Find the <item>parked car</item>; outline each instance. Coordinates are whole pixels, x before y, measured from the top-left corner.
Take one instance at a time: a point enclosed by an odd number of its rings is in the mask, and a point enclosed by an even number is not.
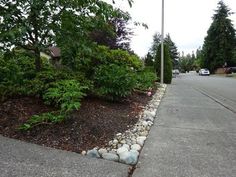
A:
[[[225,68],[225,73],[228,74],[236,73],[236,67],[228,67],[230,68]]]
[[[172,69],[172,76],[175,77],[180,74],[180,71],[178,69],[174,69],[173,71]]]
[[[172,73],[177,75],[181,72],[177,69],[173,69],[175,70],[172,70]]]
[[[208,69],[204,68],[205,69],[200,69],[199,71],[199,75],[203,76],[204,75],[209,76],[210,75],[210,71]]]

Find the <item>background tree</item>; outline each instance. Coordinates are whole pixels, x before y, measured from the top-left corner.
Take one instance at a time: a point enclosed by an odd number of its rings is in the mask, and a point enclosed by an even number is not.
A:
[[[195,61],[196,61],[191,54],[188,54],[185,56],[180,57],[179,63],[181,70],[181,72],[188,72],[195,69]]]
[[[156,32],[153,36],[153,40],[152,45],[150,49],[150,52],[149,52],[154,58],[157,53],[158,48],[161,43],[161,34],[157,33]]]
[[[205,38],[203,46],[203,66],[210,69],[211,73],[212,72],[219,67],[222,67],[226,62],[228,66],[232,66],[236,65],[236,61],[234,57],[233,56],[233,50],[235,49],[236,43],[235,29],[234,28],[232,22],[228,17],[232,14],[229,8],[225,5],[223,1],[219,1],[218,5],[216,12],[213,17],[213,21],[210,27],[207,32],[207,36]]]
[[[151,55],[149,51],[148,53],[145,57],[144,60],[145,66],[152,67],[154,67],[154,59],[152,55]]]
[[[196,58],[194,63],[195,67],[195,69],[197,72],[202,68],[204,67],[202,61],[203,63],[202,54],[202,50],[200,46],[196,51]]]
[[[0,3],[0,32],[0,40],[2,44],[1,47],[5,50],[9,49],[15,46],[20,47],[32,52],[35,57],[35,61],[36,71],[41,69],[40,51],[45,50],[50,45],[57,42],[55,39],[60,33],[65,41],[64,44],[68,42],[66,39],[72,39],[74,37],[79,37],[73,43],[77,40],[83,41],[84,37],[88,33],[87,29],[96,28],[96,24],[102,24],[110,16],[116,14],[112,6],[100,0],[86,0],[82,1],[70,0],[34,0],[30,1],[26,0],[15,0],[11,1],[7,0],[2,0]],[[91,23],[91,19],[99,16],[97,23]],[[128,0],[129,4],[131,5],[133,1]],[[68,32],[69,27],[73,27]],[[75,32],[77,34],[71,34]]]
[[[102,28],[98,28],[92,31],[90,35],[91,39],[97,43],[97,44],[102,45],[108,46],[111,49],[121,49],[129,51],[131,51],[130,46],[130,39],[133,34],[133,33],[130,28],[127,27],[129,22],[131,19],[130,14],[119,9],[116,9],[117,13],[117,16],[111,17],[108,21]]]
[[[168,33],[164,40],[164,42],[167,46],[168,45],[170,57],[172,62],[173,68],[179,68],[178,59],[179,61],[179,55],[177,47],[173,41],[172,40],[169,34]],[[152,55],[153,58],[155,58],[155,56],[157,53],[158,48],[161,43],[161,35],[159,33],[155,33],[153,37],[153,40],[151,48],[149,50],[149,54]]]
[[[164,60],[165,58],[164,67],[164,83],[169,84],[171,83],[172,79],[172,64],[169,52],[169,49],[167,44],[164,44]],[[155,56],[155,67],[157,76],[160,77],[161,71],[161,45],[158,46],[157,54]]]
[[[164,42],[168,45],[169,49],[170,57],[172,62],[173,68],[176,68],[177,70],[178,66],[179,55],[177,47],[173,41],[172,40],[169,34],[168,33],[164,40]]]

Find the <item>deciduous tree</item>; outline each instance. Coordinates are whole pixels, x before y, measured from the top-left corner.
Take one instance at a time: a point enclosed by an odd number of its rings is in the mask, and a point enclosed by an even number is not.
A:
[[[1,0],[0,5],[0,34],[1,48],[5,49],[9,49],[15,46],[21,47],[34,53],[36,70],[41,70],[40,52],[52,44],[56,42],[55,38],[61,35],[60,37],[66,39],[71,39],[74,37],[82,37],[73,40],[78,42],[87,33],[87,29],[96,28],[96,24],[100,24],[110,16],[115,14],[113,7],[104,1],[98,0],[84,0],[82,1],[72,0],[12,0]],[[97,23],[91,23],[90,18],[99,16]],[[131,7],[133,0],[128,0]],[[115,4],[115,0],[111,1]]]

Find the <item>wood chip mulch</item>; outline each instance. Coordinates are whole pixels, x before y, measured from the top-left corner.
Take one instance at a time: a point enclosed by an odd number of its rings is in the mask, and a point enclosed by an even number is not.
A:
[[[0,133],[4,136],[21,140],[41,145],[69,151],[80,152],[83,150],[91,149],[97,146],[102,147],[106,145],[118,132],[123,132],[138,121],[138,115],[151,98],[145,94],[139,93],[134,93],[130,98],[119,103],[115,103],[95,98],[86,98],[82,101],[82,105],[79,111],[74,112],[72,116],[61,123],[48,125],[39,125],[28,131],[24,131],[18,130],[18,127],[33,115],[55,110],[55,108],[45,105],[41,99],[29,97],[15,98],[10,99],[0,104]]]

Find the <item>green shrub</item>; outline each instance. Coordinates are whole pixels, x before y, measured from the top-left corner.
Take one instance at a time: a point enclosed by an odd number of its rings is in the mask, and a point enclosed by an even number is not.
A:
[[[23,74],[21,71],[21,69],[17,64],[15,60],[4,59],[2,55],[0,58],[0,101],[3,101],[9,97],[15,94],[19,91],[20,85],[22,84],[23,80]]]
[[[110,55],[108,57],[108,61],[109,63],[113,63],[119,65],[123,65],[131,67],[135,69],[135,70],[139,70],[142,69],[143,65],[142,61],[140,59],[137,55],[132,54],[132,55],[128,53],[129,52],[122,50],[118,49],[116,50],[110,50]]]
[[[0,100],[4,100],[12,96],[19,95],[35,95],[31,93],[34,93],[39,92],[40,89],[44,86],[43,82],[38,81],[37,78],[35,81],[36,74],[34,66],[34,59],[30,58],[30,57],[23,54],[19,54],[9,53],[10,54],[5,54],[5,57],[1,57],[0,60]]]
[[[20,67],[21,72],[22,72],[24,80],[25,79],[32,79],[36,76],[35,67],[34,59],[32,56],[31,58],[28,56],[20,55],[18,55],[14,57],[14,59],[19,67]]]
[[[16,61],[14,60],[7,60],[2,57],[0,59],[0,83],[5,82],[11,81],[17,83],[22,80],[22,75],[21,68],[18,66]]]
[[[164,83],[169,84],[171,83],[172,79],[172,64],[169,52],[168,46],[166,45],[164,45]],[[161,45],[159,45],[156,56],[155,61],[155,67],[157,75],[158,76],[160,76],[161,72]]]
[[[84,74],[79,72],[73,72],[70,70],[66,68],[61,69],[57,69],[52,67],[50,67],[37,73],[35,78],[31,80],[25,80],[24,85],[26,91],[27,89],[26,95],[40,96],[41,97],[48,88],[55,82],[57,82],[63,80],[77,80],[81,85],[82,86],[88,87],[88,91],[89,90],[93,88],[93,82],[85,78]]]
[[[86,94],[82,92],[88,87],[81,86],[79,82],[75,80],[64,80],[53,83],[52,84],[52,85],[46,92],[43,96],[43,100],[44,99],[46,104],[49,104],[57,106],[61,108],[61,112],[64,113],[70,112],[70,111],[79,109],[81,105],[81,100],[85,95]]]
[[[81,104],[81,100],[85,95],[86,94],[82,91],[88,88],[80,85],[78,81],[74,80],[60,80],[62,81],[55,82],[51,84],[50,88],[48,88],[46,92],[43,96],[43,98],[46,104],[48,104],[60,107],[60,112],[58,113],[59,112],[44,113],[40,115],[35,115],[30,118],[27,122],[22,125],[21,125],[19,129],[23,130],[27,130],[32,128],[35,126],[43,124],[53,123],[57,123],[62,122],[71,111],[80,109]]]
[[[103,46],[97,46],[91,55],[85,57],[83,56],[77,56],[78,68],[78,70],[83,71],[86,75],[87,78],[92,78],[95,73],[96,68],[102,65],[117,64],[115,65],[123,66],[127,66],[134,69],[135,70],[140,70],[143,68],[143,64],[141,59],[136,55],[132,55],[130,54],[126,51],[118,49],[116,50],[112,50],[107,47]]]
[[[44,113],[40,115],[34,115],[25,123],[18,128],[21,130],[27,130],[31,129],[36,126],[44,124],[57,123],[59,123],[63,121],[65,116],[61,114],[51,113]]]
[[[95,72],[94,83],[95,81],[95,90],[98,95],[101,96],[105,97],[112,100],[118,100],[131,94],[131,91],[134,89],[135,85],[135,79],[134,74],[130,68],[129,67],[114,65],[116,64],[112,64],[108,65],[103,65],[97,68]]]
[[[70,73],[66,70],[58,70],[52,67],[51,67],[37,73],[35,78],[32,80],[26,80],[25,85],[28,91],[28,95],[38,96],[42,96],[45,91],[49,88],[51,83],[58,81],[71,78],[72,77]]]
[[[145,71],[137,72],[136,79],[136,88],[140,90],[148,90],[148,89],[153,87],[157,78],[156,74],[153,72],[148,71],[144,70]]]

